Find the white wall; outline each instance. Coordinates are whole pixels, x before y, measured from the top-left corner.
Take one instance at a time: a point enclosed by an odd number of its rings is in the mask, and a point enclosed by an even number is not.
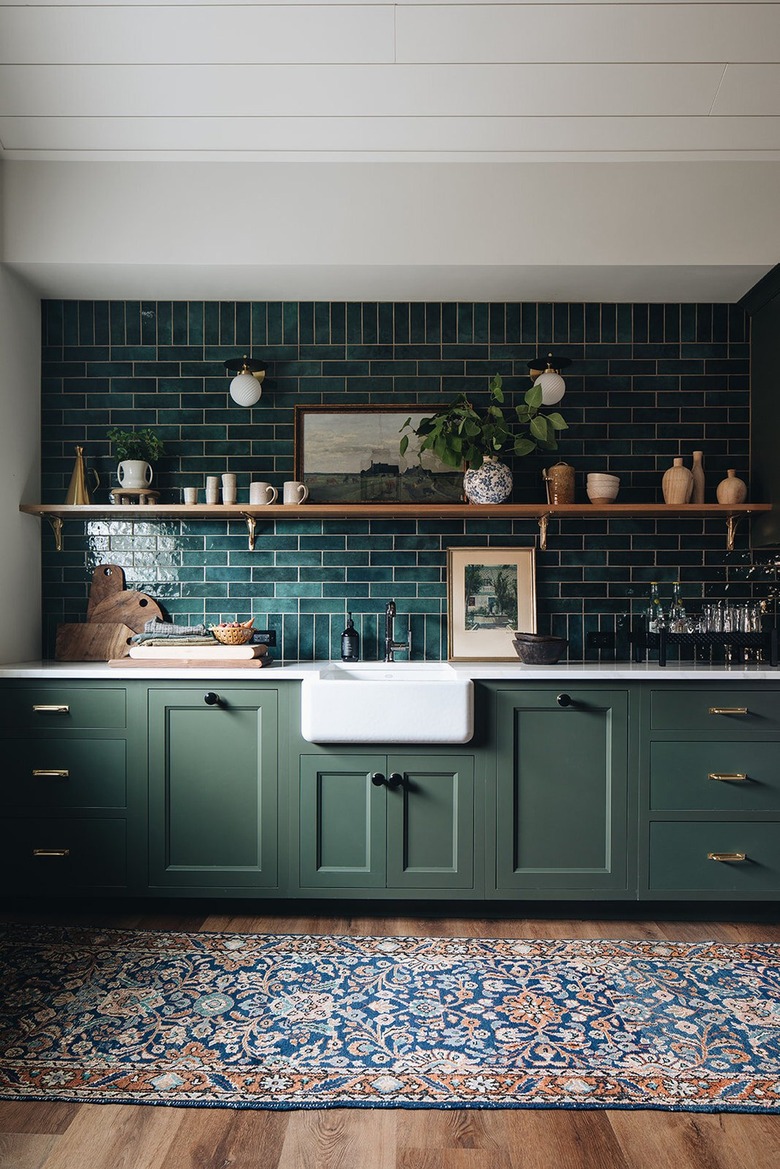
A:
[[[730,299],[706,278],[718,272],[734,280],[724,291],[738,297],[775,263],[780,249],[779,163],[752,163],[748,174],[739,163],[653,163],[435,164],[5,162],[5,260],[34,280],[50,295],[136,296],[139,273],[147,279],[146,295],[276,298],[311,294],[306,282],[327,271],[327,292],[318,281],[313,294],[334,297],[396,294],[412,300],[435,295],[435,281],[442,282],[441,296],[453,295],[446,278],[458,272],[466,295],[490,298],[493,273],[496,298],[553,298],[537,281],[545,274],[556,299],[689,299]],[[689,271],[703,276],[686,297],[679,274]],[[184,281],[164,288],[165,273],[184,272]],[[585,274],[593,272],[596,282],[590,291]],[[468,288],[469,271],[475,273],[477,287]],[[242,273],[260,277],[246,286]],[[388,284],[388,273],[402,278]]]
[[[0,596],[4,616],[0,631],[0,662],[5,663],[37,659],[40,655],[41,604],[40,571],[40,521],[18,511],[20,502],[40,502],[40,304],[38,296],[20,279],[0,264]]]

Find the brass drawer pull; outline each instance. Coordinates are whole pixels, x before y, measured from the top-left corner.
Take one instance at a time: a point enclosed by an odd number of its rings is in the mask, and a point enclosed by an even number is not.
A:
[[[747,858],[745,852],[710,852],[707,859],[719,862],[727,862],[740,863],[745,862]]]
[[[69,714],[69,706],[67,705],[34,704],[32,708],[33,712],[37,714]]]
[[[743,716],[749,713],[748,707],[710,707],[708,712],[712,715],[721,715],[732,716],[730,715]]]
[[[70,856],[70,850],[66,848],[62,849],[51,849],[37,848],[32,850],[32,855],[35,857],[66,858]]]
[[[65,769],[33,769],[32,774],[33,778],[69,778],[69,770]]]
[[[748,779],[747,773],[708,773],[708,780],[730,782],[742,782]]]

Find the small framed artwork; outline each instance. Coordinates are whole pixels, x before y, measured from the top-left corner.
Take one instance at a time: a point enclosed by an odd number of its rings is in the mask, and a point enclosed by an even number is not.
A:
[[[412,434],[405,455],[400,454],[401,429],[409,416],[414,427],[438,408],[416,405],[364,405],[344,406],[295,406],[294,477],[308,486],[310,503],[457,503],[463,501],[463,473],[445,465],[431,452],[420,452],[418,438]]]
[[[514,548],[477,547],[475,548],[447,548],[448,624],[448,656],[450,660],[517,660],[512,643],[511,631],[536,632],[535,570],[535,551],[533,547]]]

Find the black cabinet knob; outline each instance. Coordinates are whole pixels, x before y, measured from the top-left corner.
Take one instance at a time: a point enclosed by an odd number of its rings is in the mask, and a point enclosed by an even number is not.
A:
[[[204,696],[204,702],[208,705],[221,707],[225,705],[223,700],[220,696],[213,692],[207,692]]]
[[[571,696],[565,693],[562,693],[557,696],[557,702],[559,706],[564,707],[570,707],[574,705],[574,701]]]
[[[403,787],[405,782],[403,774],[397,773],[391,773],[387,781],[387,785],[390,790],[396,790],[400,787]]]
[[[386,777],[381,773],[377,772],[372,774],[371,779],[373,786],[384,786],[387,782]]]

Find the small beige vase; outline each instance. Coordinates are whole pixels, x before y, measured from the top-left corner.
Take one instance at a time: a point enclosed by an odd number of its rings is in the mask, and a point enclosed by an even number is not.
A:
[[[689,503],[693,487],[693,476],[691,471],[683,465],[683,457],[675,457],[672,465],[664,474],[662,480],[662,490],[664,502],[671,505],[679,505]]]
[[[703,466],[703,451],[693,451],[692,456],[692,465],[693,487],[690,502],[694,504],[700,504],[704,503],[705,497],[705,476]]]
[[[716,489],[716,497],[719,504],[741,504],[747,499],[747,487],[744,481],[737,477],[735,469],[728,469],[726,478],[719,483]]]

